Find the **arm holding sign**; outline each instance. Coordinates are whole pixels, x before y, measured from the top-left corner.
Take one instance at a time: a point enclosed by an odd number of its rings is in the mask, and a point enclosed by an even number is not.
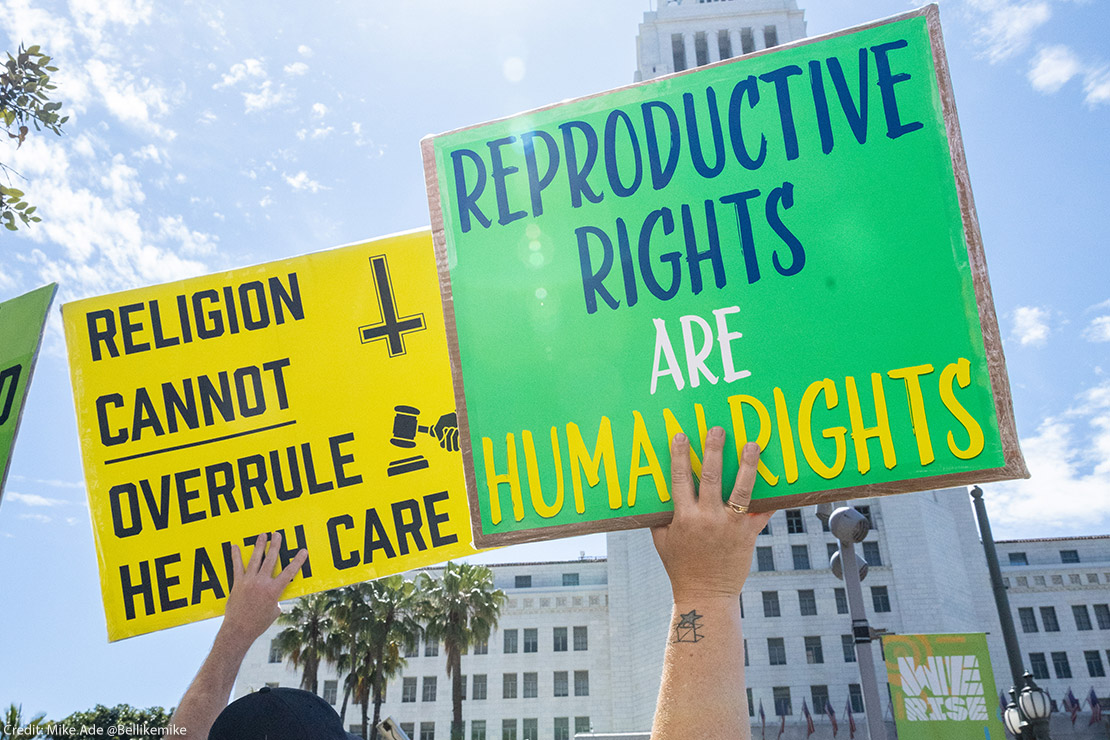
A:
[[[695,491],[691,468],[689,442],[685,435],[677,435],[671,445],[674,516],[670,524],[652,529],[653,540],[673,587],[674,609],[665,655],[662,680],[651,740],[668,740],[692,737],[728,740],[750,737],[744,680],[743,643],[740,614],[740,593],[749,571],[756,537],[770,519],[770,514],[747,514],[760,450],[754,442],[744,446],[740,470],[727,505],[721,498],[721,482],[724,430],[717,426],[707,433],[699,493]]]
[[[247,651],[254,642],[274,621],[281,612],[278,604],[281,594],[307,559],[307,550],[300,550],[285,569],[273,576],[280,555],[281,533],[274,533],[267,550],[266,535],[259,535],[244,571],[238,546],[232,547],[232,558],[236,576],[226,607],[223,621],[214,641],[213,647],[171,718],[170,727],[182,733],[174,736],[190,739],[205,740],[218,714],[226,707],[239,669]]]

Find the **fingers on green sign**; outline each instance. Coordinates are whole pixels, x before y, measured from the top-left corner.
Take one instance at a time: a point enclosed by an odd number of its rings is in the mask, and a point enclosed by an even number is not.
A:
[[[11,460],[12,452],[22,413],[24,400],[31,381],[49,309],[57,288],[57,284],[50,284],[23,295],[0,303],[0,498],[2,496]]]
[[[425,139],[423,146],[476,539],[483,546],[658,523],[670,517],[668,441],[680,430],[703,443],[707,428],[720,424],[728,433],[725,476],[731,481],[745,440],[763,448],[752,510],[1027,476],[1017,445],[1006,374],[934,5],[892,19]]]

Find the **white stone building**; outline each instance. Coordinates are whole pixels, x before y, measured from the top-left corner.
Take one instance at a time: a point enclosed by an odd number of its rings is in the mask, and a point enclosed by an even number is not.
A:
[[[804,11],[798,9],[796,0],[660,0],[658,9],[644,14],[637,38],[637,68],[634,81],[646,80],[786,43],[806,36]]]

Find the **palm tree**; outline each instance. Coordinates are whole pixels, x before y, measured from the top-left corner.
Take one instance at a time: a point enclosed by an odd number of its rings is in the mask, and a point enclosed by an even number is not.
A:
[[[335,605],[336,620],[341,626],[342,637],[334,641],[333,655],[341,675],[346,674],[344,682],[345,692],[340,716],[345,717],[347,700],[352,697],[361,706],[364,737],[376,740],[384,689],[387,681],[398,673],[405,664],[401,647],[419,640],[421,629],[416,617],[419,604],[414,583],[397,574],[374,581],[342,589]],[[374,703],[373,722],[368,724],[369,706],[371,699]]]
[[[45,722],[45,713],[41,713],[27,720],[26,725],[22,712],[22,705],[16,705],[13,701],[0,717],[0,740],[7,740],[11,738],[34,738],[43,736],[41,727]]]
[[[278,623],[287,627],[276,636],[275,646],[283,656],[287,656],[295,669],[302,669],[301,688],[316,694],[318,687],[318,671],[321,660],[326,657],[329,636],[333,630],[333,620],[329,610],[333,598],[328,593],[317,593],[298,598],[291,611],[278,617]]]
[[[452,711],[451,740],[463,740],[461,654],[472,646],[488,639],[497,624],[506,596],[500,589],[493,589],[493,572],[484,566],[447,562],[439,581],[425,574],[421,574],[419,588],[423,595],[423,615],[428,638],[442,640],[445,648],[448,677],[452,679]]]

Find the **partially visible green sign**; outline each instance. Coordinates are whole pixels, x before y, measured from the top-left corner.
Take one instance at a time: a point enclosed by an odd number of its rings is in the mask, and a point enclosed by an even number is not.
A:
[[[681,429],[696,441],[714,424],[729,430],[725,478],[732,481],[743,441],[756,440],[763,447],[754,510],[1024,476],[997,330],[934,5],[905,16],[430,138],[423,145],[454,369],[476,541],[483,546],[657,523],[670,515],[668,441]]]
[[[998,709],[998,698],[985,633],[954,634],[887,635],[882,638],[898,740],[948,740],[952,738],[981,738],[1003,740],[1006,736]]]
[[[0,472],[0,499],[3,493],[11,458],[11,454],[22,413],[24,399],[30,383],[42,338],[46,317],[58,285],[53,283],[18,297],[0,303]]]

